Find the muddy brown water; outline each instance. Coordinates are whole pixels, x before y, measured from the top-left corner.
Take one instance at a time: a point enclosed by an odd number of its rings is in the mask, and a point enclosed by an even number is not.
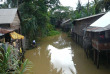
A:
[[[36,48],[31,50],[27,50],[25,54],[25,58],[30,60],[33,63],[32,68],[30,71],[25,72],[25,74],[110,74],[110,68],[107,68],[105,65],[101,65],[100,68],[101,69],[97,69],[93,62],[90,58],[88,60],[85,54],[83,49],[67,36],[68,35],[64,33],[60,33],[62,34],[50,37],[46,37],[41,40],[42,41],[38,43],[41,44]]]

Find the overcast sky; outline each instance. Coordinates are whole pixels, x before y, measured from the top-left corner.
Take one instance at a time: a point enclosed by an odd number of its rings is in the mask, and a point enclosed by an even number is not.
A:
[[[4,2],[4,0],[0,0],[0,4],[3,4]]]
[[[61,4],[64,6],[70,6],[74,8],[72,9],[75,9],[77,5],[78,1],[79,0],[60,0]],[[88,0],[80,0],[82,5],[86,4],[88,1]],[[91,1],[95,1],[93,0],[89,0],[91,3]]]

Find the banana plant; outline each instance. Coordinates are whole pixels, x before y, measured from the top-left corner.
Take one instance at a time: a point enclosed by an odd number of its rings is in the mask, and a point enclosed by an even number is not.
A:
[[[7,50],[6,53],[2,47],[0,47],[0,73],[6,74],[9,73],[16,74],[17,73],[22,74],[26,71],[31,69],[29,68],[32,68],[32,64],[27,58],[24,62],[18,61],[20,60],[15,58],[16,56],[10,52],[14,51],[12,50],[16,50],[14,49],[13,49],[10,47],[9,46]],[[9,67],[10,63],[11,64],[14,66],[12,67],[16,67],[14,69],[14,71],[10,72]],[[13,62],[8,61],[10,60],[14,62],[13,63],[13,64],[12,63]],[[21,64],[21,67],[18,65]]]

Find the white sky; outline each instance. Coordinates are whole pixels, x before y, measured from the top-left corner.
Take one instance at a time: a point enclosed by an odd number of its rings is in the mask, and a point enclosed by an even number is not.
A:
[[[0,4],[3,4],[4,2],[4,0],[0,0]]]
[[[77,5],[78,0],[60,0],[61,4],[64,6],[70,6],[74,8],[72,9],[75,9]],[[80,0],[82,5],[86,4],[88,1],[88,0]],[[93,0],[89,0],[91,3],[91,1],[95,1]]]

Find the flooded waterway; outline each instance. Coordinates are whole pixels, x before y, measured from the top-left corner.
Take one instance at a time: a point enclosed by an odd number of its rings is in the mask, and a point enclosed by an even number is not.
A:
[[[85,54],[83,49],[72,40],[71,39],[71,38],[66,35],[68,34],[62,33],[59,35],[58,35],[50,37],[46,37],[41,40],[42,41],[38,43],[41,44],[36,48],[31,50],[27,50],[25,54],[25,58],[30,60],[33,64],[33,66],[31,70],[26,72],[26,74],[110,74],[110,68],[108,68],[104,65],[105,66],[101,65],[100,68],[101,69],[97,69],[93,62],[90,58],[88,60]]]

